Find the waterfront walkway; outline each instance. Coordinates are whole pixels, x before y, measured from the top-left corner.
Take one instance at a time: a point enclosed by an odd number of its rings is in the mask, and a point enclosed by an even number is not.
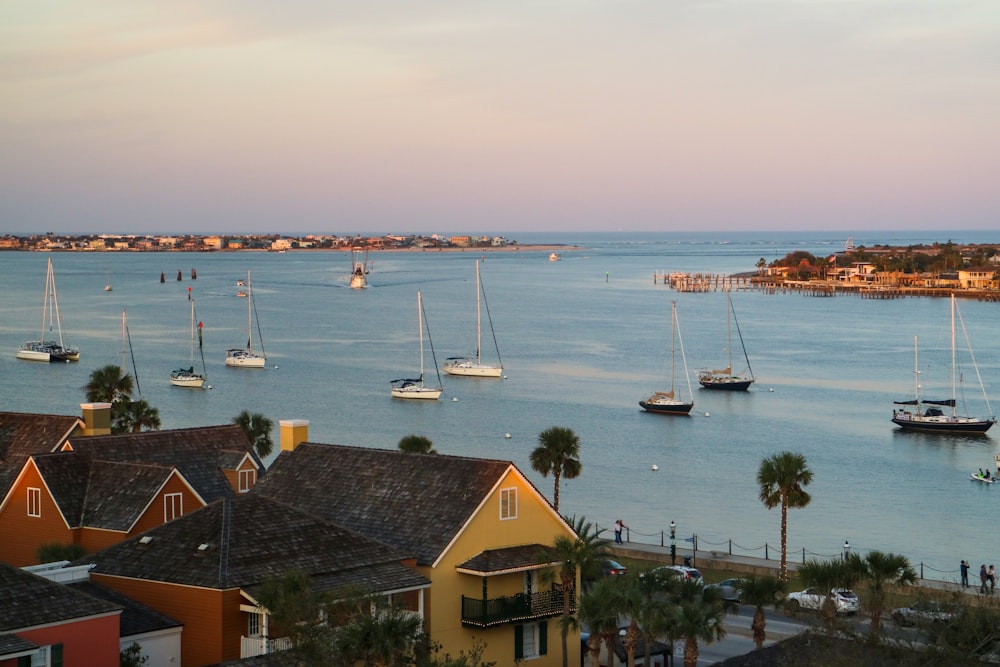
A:
[[[761,558],[716,551],[692,550],[684,540],[678,540],[676,551],[676,565],[685,565],[685,559],[690,559],[691,566],[709,570],[721,570],[737,573],[776,574],[780,566],[780,554],[776,553],[776,558]],[[670,547],[629,541],[619,545],[612,543],[608,545],[609,553],[614,557],[649,561],[671,565]],[[961,592],[971,595],[978,595],[979,583],[979,564],[971,563],[969,575],[970,586],[964,588],[960,586],[957,567],[953,579],[935,578],[925,578],[922,565],[918,564],[914,566],[918,576],[916,586],[930,590],[945,592]],[[787,565],[789,572],[795,572],[801,563],[793,561],[790,556]],[[995,594],[1000,597],[1000,591]]]

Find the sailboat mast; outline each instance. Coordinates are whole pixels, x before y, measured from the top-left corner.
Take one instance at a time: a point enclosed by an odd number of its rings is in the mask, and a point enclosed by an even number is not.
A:
[[[671,337],[671,395],[674,395],[675,388],[674,378],[675,380],[675,350],[677,326],[676,319],[676,301],[672,301]]]
[[[423,343],[423,327],[422,312],[421,293],[418,289],[418,332],[420,348],[420,379],[423,380],[424,372],[424,361],[423,354],[424,356]]]
[[[252,312],[252,299],[253,299],[251,282],[250,277],[250,272],[248,269],[247,287],[248,301],[248,351],[252,352],[253,348],[252,343],[252,333],[253,329]]]
[[[728,356],[727,373],[731,375],[732,373],[732,362],[731,360],[732,356],[731,352],[732,348],[731,341],[731,316],[732,312],[731,297],[727,290],[727,350]]]
[[[476,269],[477,319],[477,364],[481,364],[481,321],[480,298],[481,291],[480,278],[480,271],[479,260],[476,260]]]
[[[126,323],[126,310],[123,308],[121,321],[122,337],[121,360],[121,368],[123,373],[127,367],[126,346],[127,342]]]
[[[956,364],[955,315],[955,298],[953,292],[950,296],[951,312],[951,365],[952,375],[951,380],[952,384],[951,405],[952,416],[957,415],[957,409]]]
[[[919,377],[920,373],[919,369],[918,352],[918,338],[915,334],[914,339],[914,377],[916,408],[919,412],[920,394],[920,390]]]

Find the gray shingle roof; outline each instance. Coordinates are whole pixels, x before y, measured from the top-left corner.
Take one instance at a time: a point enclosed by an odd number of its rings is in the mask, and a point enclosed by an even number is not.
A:
[[[234,466],[246,453],[251,456],[260,471],[264,468],[243,430],[237,425],[215,426],[80,438],[73,438],[70,443],[75,452],[94,460],[157,464],[176,467],[205,500],[209,502],[233,494],[232,488],[221,470]]]
[[[23,652],[36,650],[39,646],[14,634],[0,634],[0,660],[2,660],[7,656]]]
[[[281,576],[289,569],[300,569],[312,575],[317,583],[328,581],[332,586],[343,581],[367,583],[377,592],[427,586],[428,581],[414,570],[402,564],[407,555],[280,502],[262,496],[244,495],[221,500],[105,550],[79,559],[78,564],[95,563],[94,573],[218,589],[251,588],[270,578]]]
[[[183,626],[181,622],[174,619],[140,603],[118,592],[91,581],[81,581],[68,584],[70,588],[99,599],[105,600],[123,608],[120,618],[120,637],[125,638],[135,635]]]
[[[504,573],[537,569],[544,566],[557,565],[561,562],[558,558],[554,558],[550,555],[551,547],[539,544],[531,544],[483,551],[456,567],[461,570],[483,575]]]
[[[428,566],[439,556],[512,464],[506,461],[439,455],[403,453],[397,450],[363,448],[301,442],[292,452],[283,452],[251,493],[264,494],[323,517],[416,556],[419,564]]]
[[[0,499],[6,494],[11,484],[21,470],[29,456],[54,451],[77,425],[82,424],[82,420],[78,417],[69,416],[0,412]]]
[[[29,572],[0,563],[0,632],[11,632],[19,629],[67,621],[97,615],[118,612],[122,606],[95,598]]]

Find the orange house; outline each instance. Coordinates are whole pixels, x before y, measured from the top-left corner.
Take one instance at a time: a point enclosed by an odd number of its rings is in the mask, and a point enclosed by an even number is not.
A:
[[[29,457],[0,503],[0,532],[8,537],[0,542],[0,561],[19,566],[37,563],[37,548],[45,544],[78,544],[88,552],[99,550],[200,508],[220,497],[249,492],[264,468],[241,428],[235,425],[222,426],[106,436],[74,437],[63,443],[60,452]]]
[[[289,648],[288,641],[270,632],[267,613],[254,598],[260,584],[293,568],[310,574],[317,591],[335,591],[364,581],[372,593],[379,593],[398,601],[410,602],[412,613],[421,614],[429,582],[416,571],[413,558],[286,504],[253,494],[226,498],[78,561],[96,564],[90,573],[93,582],[121,593],[183,623],[181,656],[184,667],[214,664]]]

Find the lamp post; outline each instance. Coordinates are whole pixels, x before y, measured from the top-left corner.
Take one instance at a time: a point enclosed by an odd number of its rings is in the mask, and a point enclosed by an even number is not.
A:
[[[849,556],[850,552],[850,547],[849,543],[845,538],[845,541],[843,547],[843,555],[845,561]]]
[[[676,564],[676,523],[672,520],[670,524],[670,550],[672,566]]]

